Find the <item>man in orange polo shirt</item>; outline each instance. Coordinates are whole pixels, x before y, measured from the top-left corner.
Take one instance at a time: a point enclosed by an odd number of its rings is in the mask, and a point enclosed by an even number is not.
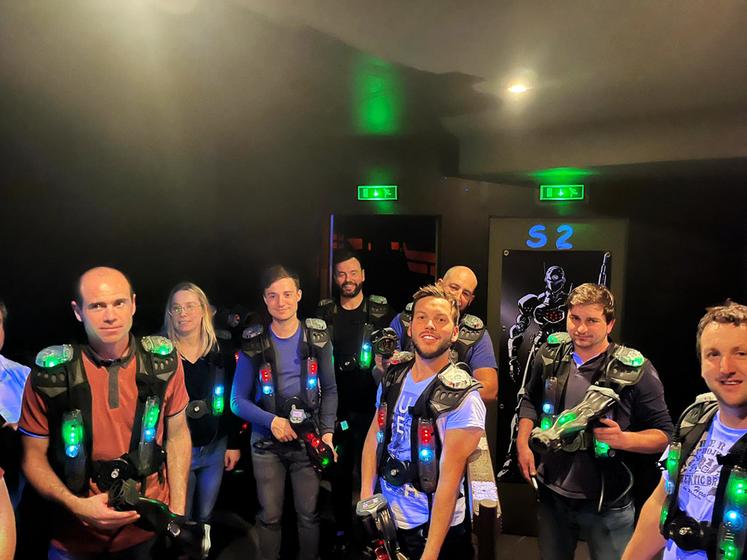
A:
[[[139,515],[132,511],[117,511],[109,506],[106,490],[118,478],[136,480],[144,496],[165,502],[174,513],[184,514],[191,449],[191,441],[184,411],[188,401],[181,362],[167,339],[152,337],[137,339],[129,334],[135,309],[135,295],[126,276],[118,270],[98,266],[80,276],[76,297],[72,302],[73,313],[85,328],[89,344],[78,346],[65,345],[47,348],[39,354],[26,386],[19,429],[23,435],[24,452],[23,469],[29,481],[44,497],[63,507],[54,512],[52,539],[49,550],[50,560],[88,560],[94,558],[149,559],[156,535],[137,526]]]

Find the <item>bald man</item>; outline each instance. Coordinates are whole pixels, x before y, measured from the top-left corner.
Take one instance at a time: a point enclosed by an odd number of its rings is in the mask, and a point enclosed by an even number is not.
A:
[[[467,363],[471,368],[473,377],[481,383],[480,395],[485,402],[497,399],[498,388],[497,365],[491,338],[482,320],[475,316],[464,312],[474,300],[478,282],[477,277],[471,269],[465,266],[455,266],[447,270],[443,277],[437,280],[436,285],[443,288],[458,301],[460,314],[459,337],[452,347],[452,360]],[[412,304],[408,304],[404,311],[395,316],[390,325],[398,334],[401,348],[407,348],[411,345],[407,333],[412,317]]]
[[[83,324],[88,344],[47,347],[39,353],[25,388],[19,429],[23,435],[24,454],[23,469],[30,483],[58,508],[53,515],[52,541],[49,548],[49,559],[83,559],[115,557],[124,560],[150,558],[156,535],[138,526],[139,515],[132,511],[118,511],[108,506],[107,489],[118,480],[134,480],[146,497],[163,501],[177,514],[184,514],[191,449],[191,441],[184,411],[188,402],[181,362],[168,339],[157,337],[134,338],[130,333],[137,299],[126,276],[115,268],[99,267],[88,270],[80,277],[71,306],[76,319]]]

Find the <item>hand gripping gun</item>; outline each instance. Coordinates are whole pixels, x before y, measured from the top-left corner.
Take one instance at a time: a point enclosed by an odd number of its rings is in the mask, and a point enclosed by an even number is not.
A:
[[[356,514],[363,524],[366,531],[371,540],[370,548],[375,560],[409,560],[400,550],[397,541],[396,526],[390,509],[386,500],[382,494],[376,494],[365,500],[361,500],[356,507]]]

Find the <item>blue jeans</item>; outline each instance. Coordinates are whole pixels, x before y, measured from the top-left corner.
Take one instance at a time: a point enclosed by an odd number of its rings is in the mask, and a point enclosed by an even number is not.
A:
[[[224,459],[228,439],[224,437],[205,446],[192,448],[191,469],[189,475],[186,509],[187,518],[202,522],[208,522],[217,499],[224,471]]]
[[[623,500],[623,506],[603,508],[601,512],[597,512],[597,505],[591,500],[576,500],[563,497],[541,486],[538,508],[538,523],[539,543],[542,560],[573,560],[575,548],[580,536],[584,537],[587,542],[592,560],[619,560],[632,535],[634,527],[634,508],[631,500]]]
[[[252,434],[252,460],[257,489],[260,511],[257,516],[257,530],[261,560],[278,560],[281,546],[281,529],[286,473],[290,474],[294,504],[296,510],[300,560],[314,560],[318,559],[319,537],[319,518],[317,508],[320,477],[313,468],[302,443],[298,441],[282,444],[277,443],[272,449],[258,450],[254,445],[261,437]]]

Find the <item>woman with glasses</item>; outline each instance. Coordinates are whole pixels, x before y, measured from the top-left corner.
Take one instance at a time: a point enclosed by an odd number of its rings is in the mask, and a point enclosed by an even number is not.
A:
[[[164,321],[164,331],[176,346],[183,363],[187,391],[190,397],[190,402],[186,410],[193,446],[187,498],[186,515],[195,521],[208,522],[217,499],[224,470],[231,471],[236,465],[240,457],[238,446],[238,419],[232,415],[227,398],[231,391],[230,383],[235,365],[234,357],[229,348],[220,350],[212,320],[212,309],[203,290],[189,281],[176,285],[171,291],[167,303]]]

